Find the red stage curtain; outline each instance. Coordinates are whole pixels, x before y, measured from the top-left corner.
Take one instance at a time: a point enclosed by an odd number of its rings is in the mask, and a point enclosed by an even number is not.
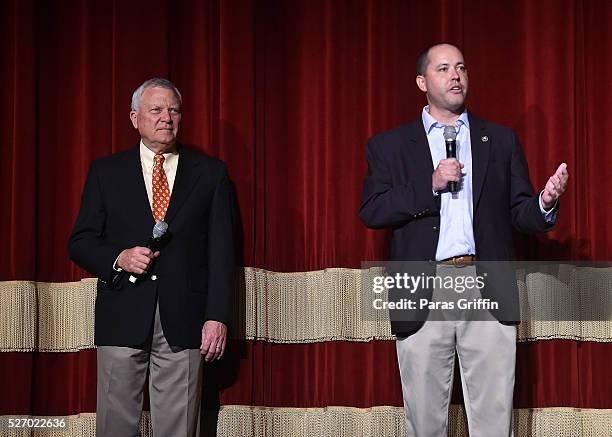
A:
[[[121,2],[7,0],[1,15],[0,130],[0,280],[78,281],[85,274],[67,259],[66,242],[79,207],[81,191],[90,160],[136,145],[138,138],[128,119],[131,91],[152,75],[169,77],[185,96],[181,140],[226,161],[236,190],[242,221],[244,265],[279,271],[303,271],[331,267],[359,267],[362,260],[384,259],[387,253],[386,232],[366,230],[356,216],[365,168],[364,147],[369,136],[418,117],[425,100],[414,84],[414,60],[423,48],[442,39],[462,46],[471,80],[470,108],[477,114],[514,128],[522,140],[535,187],[541,187],[560,162],[567,161],[571,177],[556,230],[540,238],[519,238],[520,257],[529,259],[610,260],[612,203],[607,193],[610,176],[612,124],[608,116],[611,99],[612,4],[609,0],[435,1],[352,0],[320,1],[172,1],[156,0]],[[262,342],[240,342],[226,368],[221,403],[231,404],[299,406],[347,405],[351,406],[402,405],[392,342],[275,345]],[[610,343],[552,341],[520,346],[516,403],[518,407],[576,406],[610,409],[612,389],[605,364],[610,362]],[[73,354],[0,353],[1,414],[70,414],[95,410],[95,364],[91,350]],[[376,383],[382,377],[389,386]]]

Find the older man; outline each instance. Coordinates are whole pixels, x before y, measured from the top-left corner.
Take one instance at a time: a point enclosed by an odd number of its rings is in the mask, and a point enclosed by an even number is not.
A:
[[[557,213],[556,201],[566,188],[568,176],[565,164],[561,164],[538,196],[533,192],[522,150],[515,134],[509,129],[478,118],[464,108],[469,86],[467,68],[461,51],[451,44],[437,44],[425,50],[417,60],[416,86],[426,95],[428,104],[417,121],[373,137],[367,147],[368,168],[361,200],[360,217],[371,228],[393,228],[391,260],[430,262],[437,265],[437,275],[453,279],[459,275],[476,275],[473,260],[494,261],[511,260],[513,256],[512,227],[528,232],[546,231],[554,225]],[[392,317],[392,331],[399,337],[396,344],[405,405],[407,435],[413,437],[439,437],[447,434],[447,421],[456,352],[459,360],[470,437],[510,436],[515,362],[516,326],[495,321],[467,321],[463,312],[441,314],[446,322],[416,317],[411,320]],[[505,307],[516,308],[517,298],[516,287],[508,286],[505,294],[500,288],[484,287],[492,299],[503,302]],[[447,158],[444,134],[446,126],[456,133],[457,158]],[[443,298],[442,289],[420,289],[420,296],[429,299]]]
[[[78,265],[98,277],[95,322],[98,372],[96,436],[120,437],[137,435],[142,408],[145,381],[148,374],[153,434],[161,436],[195,436],[198,429],[203,358],[207,361],[220,359],[224,354],[233,293],[234,249],[230,184],[225,166],[221,161],[196,152],[177,143],[181,114],[182,97],[175,85],[164,79],[155,78],[146,81],[133,92],[130,118],[141,139],[137,147],[92,162],[83,192],[81,208],[69,241],[70,256]],[[148,245],[155,223],[167,223],[167,232],[153,245]]]

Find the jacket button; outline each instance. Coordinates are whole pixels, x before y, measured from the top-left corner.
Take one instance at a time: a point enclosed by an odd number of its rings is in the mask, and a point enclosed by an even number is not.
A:
[[[437,226],[433,226],[432,230],[437,232],[439,229]]]
[[[156,281],[157,280],[157,276],[156,275],[152,275],[151,278],[152,281]]]

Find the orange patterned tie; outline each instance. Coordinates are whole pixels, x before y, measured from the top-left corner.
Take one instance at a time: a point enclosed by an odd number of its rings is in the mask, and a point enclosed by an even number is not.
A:
[[[163,168],[163,163],[165,159],[162,153],[154,155],[154,166],[152,174],[152,192],[153,202],[152,209],[153,215],[156,221],[159,221],[164,219],[170,199],[170,192],[166,174]]]

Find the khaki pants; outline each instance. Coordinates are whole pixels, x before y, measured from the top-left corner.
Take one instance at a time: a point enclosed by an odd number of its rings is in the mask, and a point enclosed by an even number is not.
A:
[[[100,346],[97,350],[98,379],[97,396],[96,437],[130,437],[139,435],[139,424],[143,403],[143,390],[148,372],[152,428],[154,436],[181,436],[189,437],[196,436],[199,431],[199,422],[203,364],[199,349],[183,349],[171,348],[164,337],[157,306],[155,317],[151,346],[145,350],[126,347]]]
[[[406,436],[411,437],[439,437],[447,435],[448,410],[452,388],[455,354],[458,358],[470,437],[512,437],[512,413],[516,355],[516,327],[503,325],[496,320],[484,321],[465,321],[465,314],[449,311],[443,321],[426,321],[422,328],[414,334],[405,338],[398,338],[396,345],[401,378],[406,420]],[[457,268],[444,266],[438,268],[438,276],[444,268],[444,274],[452,273],[451,269],[462,275],[469,274],[474,267]],[[435,289],[433,300],[439,300],[443,295],[444,291]],[[479,295],[479,290],[473,291]]]

